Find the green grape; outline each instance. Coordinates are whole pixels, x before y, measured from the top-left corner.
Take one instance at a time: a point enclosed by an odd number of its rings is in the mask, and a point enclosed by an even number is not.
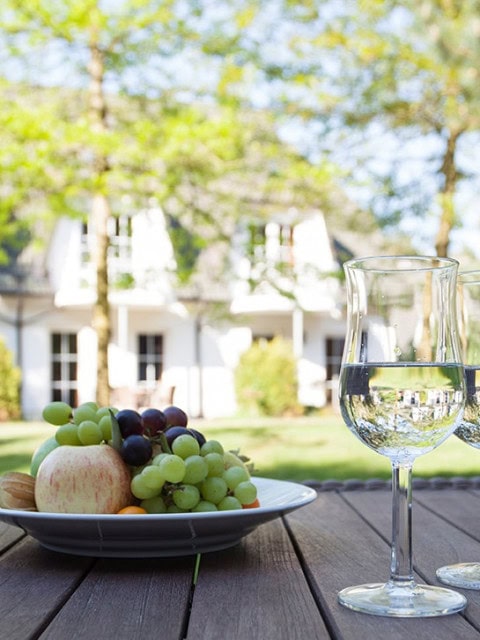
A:
[[[159,467],[163,476],[167,482],[176,483],[180,482],[183,480],[185,473],[185,463],[183,459],[177,455],[169,454],[160,461]]]
[[[204,500],[217,504],[227,495],[228,488],[224,479],[220,477],[208,477],[201,483],[200,487],[201,495]]]
[[[170,455],[171,454],[163,453],[159,453],[153,457],[151,464],[155,465],[159,465],[162,459],[166,456]]]
[[[96,421],[99,422],[102,417],[106,416],[110,416],[110,407],[100,407],[96,412]]]
[[[35,450],[32,456],[30,467],[30,476],[36,477],[40,464],[51,451],[60,446],[55,436],[51,436],[51,437],[41,443]]]
[[[155,465],[149,465],[143,469],[141,474],[143,478],[145,485],[150,488],[155,489],[161,490],[165,483],[165,479],[159,467]]]
[[[240,502],[236,497],[232,496],[226,496],[219,502],[217,506],[219,511],[231,510],[235,510],[242,509],[242,506]]]
[[[99,418],[98,425],[100,427],[103,437],[103,439],[107,441],[112,439],[112,421],[110,415],[104,415]],[[98,417],[98,411],[97,414]]]
[[[198,504],[200,500],[200,493],[197,487],[189,484],[182,484],[176,489],[172,492],[172,496],[174,504],[181,509],[190,510],[194,508]]]
[[[167,513],[183,513],[188,512],[188,509],[182,509],[175,504],[170,504],[167,508]]]
[[[95,401],[88,401],[79,406],[88,407],[92,408],[96,413],[99,409],[99,407],[98,405]]]
[[[217,506],[213,503],[205,500],[200,500],[198,504],[191,510],[194,512],[207,512],[216,511],[218,510]]]
[[[248,481],[243,481],[236,486],[234,492],[234,496],[239,500],[242,505],[246,505],[250,504],[254,502],[257,496],[257,488],[252,482]]]
[[[222,476],[226,483],[229,489],[233,491],[238,484],[242,482],[250,480],[250,476],[248,471],[242,467],[234,466],[224,471]]]
[[[55,401],[46,405],[43,410],[42,416],[45,421],[56,426],[60,426],[68,422],[72,416],[72,410],[71,406],[64,402],[59,401]]]
[[[207,440],[201,447],[200,453],[205,456],[210,453],[218,453],[223,455],[224,449],[220,442],[216,440]]]
[[[200,452],[200,446],[198,442],[195,437],[186,434],[176,437],[171,446],[172,452],[177,455],[184,459],[190,456],[194,455],[198,455]]]
[[[184,483],[191,484],[196,484],[202,481],[207,477],[208,471],[208,466],[204,458],[199,455],[193,455],[185,458],[185,474],[183,480]]]
[[[217,452],[211,452],[203,456],[203,458],[207,464],[208,468],[208,476],[222,476],[225,470],[224,461],[223,455]]]
[[[92,445],[99,444],[104,440],[102,431],[100,427],[96,422],[90,420],[86,420],[81,422],[78,426],[77,430],[80,441],[83,445]]]
[[[161,490],[159,489],[153,489],[147,486],[144,480],[142,473],[133,477],[131,481],[131,490],[133,495],[138,499],[143,500],[156,497],[160,494]]]
[[[161,496],[157,496],[145,499],[141,501],[140,506],[145,509],[149,513],[153,514],[160,513],[166,513],[167,509],[165,502]]]
[[[73,415],[73,420],[76,425],[78,425],[82,422],[86,420],[90,420],[91,421],[96,422],[96,409],[89,404],[88,403],[84,403],[74,410]]]
[[[79,446],[82,444],[79,438],[77,425],[70,423],[66,423],[65,425],[59,426],[55,434],[55,438],[60,445],[66,445]]]

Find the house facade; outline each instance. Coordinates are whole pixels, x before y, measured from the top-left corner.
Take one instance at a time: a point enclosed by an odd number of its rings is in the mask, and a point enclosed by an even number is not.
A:
[[[152,209],[111,219],[109,268],[112,331],[109,352],[109,370],[113,404],[120,407],[164,406],[174,401],[191,415],[211,418],[233,416],[237,410],[233,377],[240,355],[256,340],[267,340],[279,335],[291,340],[298,364],[299,402],[308,407],[321,407],[333,400],[345,333],[343,285],[335,275],[341,267],[321,212],[313,212],[296,220],[289,214],[260,225],[246,225],[233,233],[229,255],[230,271],[218,297],[218,283],[215,295],[205,285],[201,295],[186,295],[175,284],[175,258],[166,220],[160,210]],[[25,419],[38,419],[46,402],[62,399],[75,405],[96,398],[96,336],[91,324],[95,290],[95,274],[91,258],[95,239],[88,226],[77,219],[60,219],[49,242],[45,260],[38,271],[32,266],[13,277],[5,274],[0,280],[0,332],[22,370],[22,408]],[[223,313],[211,314],[210,301],[221,302]]]

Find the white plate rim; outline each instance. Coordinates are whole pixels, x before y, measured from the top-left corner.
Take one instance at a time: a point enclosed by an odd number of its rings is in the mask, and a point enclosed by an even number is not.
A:
[[[294,510],[310,503],[317,497],[317,492],[313,488],[303,484],[291,481],[266,478],[256,476],[251,478],[260,490],[271,487],[285,488],[298,491],[298,497],[283,503],[278,503],[268,506],[261,506],[249,509],[221,511],[205,512],[168,513],[160,514],[98,514],[60,513],[29,511],[0,508],[0,521],[10,519],[17,518],[46,521],[50,520],[55,521],[83,521],[87,522],[102,521],[108,522],[117,520],[123,523],[126,519],[131,520],[167,521],[198,519],[209,519],[238,518],[271,514]]]
[[[307,485],[286,481],[255,477],[260,499],[272,500],[267,506],[238,510],[209,512],[170,514],[63,514],[0,509],[0,521],[19,528],[34,538],[43,546],[53,551],[93,557],[175,557],[225,549],[233,546],[259,526],[308,504],[317,497],[316,491]]]

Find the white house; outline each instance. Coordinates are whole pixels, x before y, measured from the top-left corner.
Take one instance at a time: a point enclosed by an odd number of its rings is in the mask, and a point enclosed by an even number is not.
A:
[[[214,291],[204,285],[201,296],[181,292],[174,284],[175,257],[164,216],[158,208],[111,220],[111,249],[110,262],[112,333],[109,354],[110,381],[115,405],[135,407],[166,404],[173,401],[193,416],[222,417],[235,414],[234,371],[240,355],[254,340],[281,335],[292,340],[298,363],[300,403],[319,408],[328,402],[339,368],[344,333],[344,291],[335,274],[341,267],[322,214],[315,211],[296,220],[292,212],[264,224],[245,227],[232,235],[229,282]],[[57,224],[39,273],[33,265],[14,279],[9,273],[0,274],[0,331],[22,370],[23,415],[28,419],[38,418],[44,405],[52,399],[62,399],[74,404],[94,399],[96,383],[96,337],[91,325],[91,309],[95,298],[93,265],[90,260],[93,236],[81,221],[65,218]],[[222,299],[225,313],[217,319],[208,311],[208,299]],[[278,264],[287,267],[287,274],[277,271]],[[248,283],[253,280],[258,283],[253,293]]]

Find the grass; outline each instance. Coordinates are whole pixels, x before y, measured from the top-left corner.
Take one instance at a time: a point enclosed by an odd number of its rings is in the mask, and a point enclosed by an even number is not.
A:
[[[308,480],[390,478],[390,464],[388,460],[372,451],[359,442],[347,429],[338,415],[331,413],[324,413],[319,416],[287,419],[240,419],[192,421],[191,426],[200,430],[209,438],[218,439],[227,449],[239,449],[255,463],[256,474],[266,477],[299,481]],[[453,436],[432,452],[415,461],[414,477],[447,477],[480,475],[480,452],[465,444]],[[42,423],[18,423],[0,423],[0,474],[8,470],[28,471],[33,451],[42,441],[54,434],[55,428]]]

